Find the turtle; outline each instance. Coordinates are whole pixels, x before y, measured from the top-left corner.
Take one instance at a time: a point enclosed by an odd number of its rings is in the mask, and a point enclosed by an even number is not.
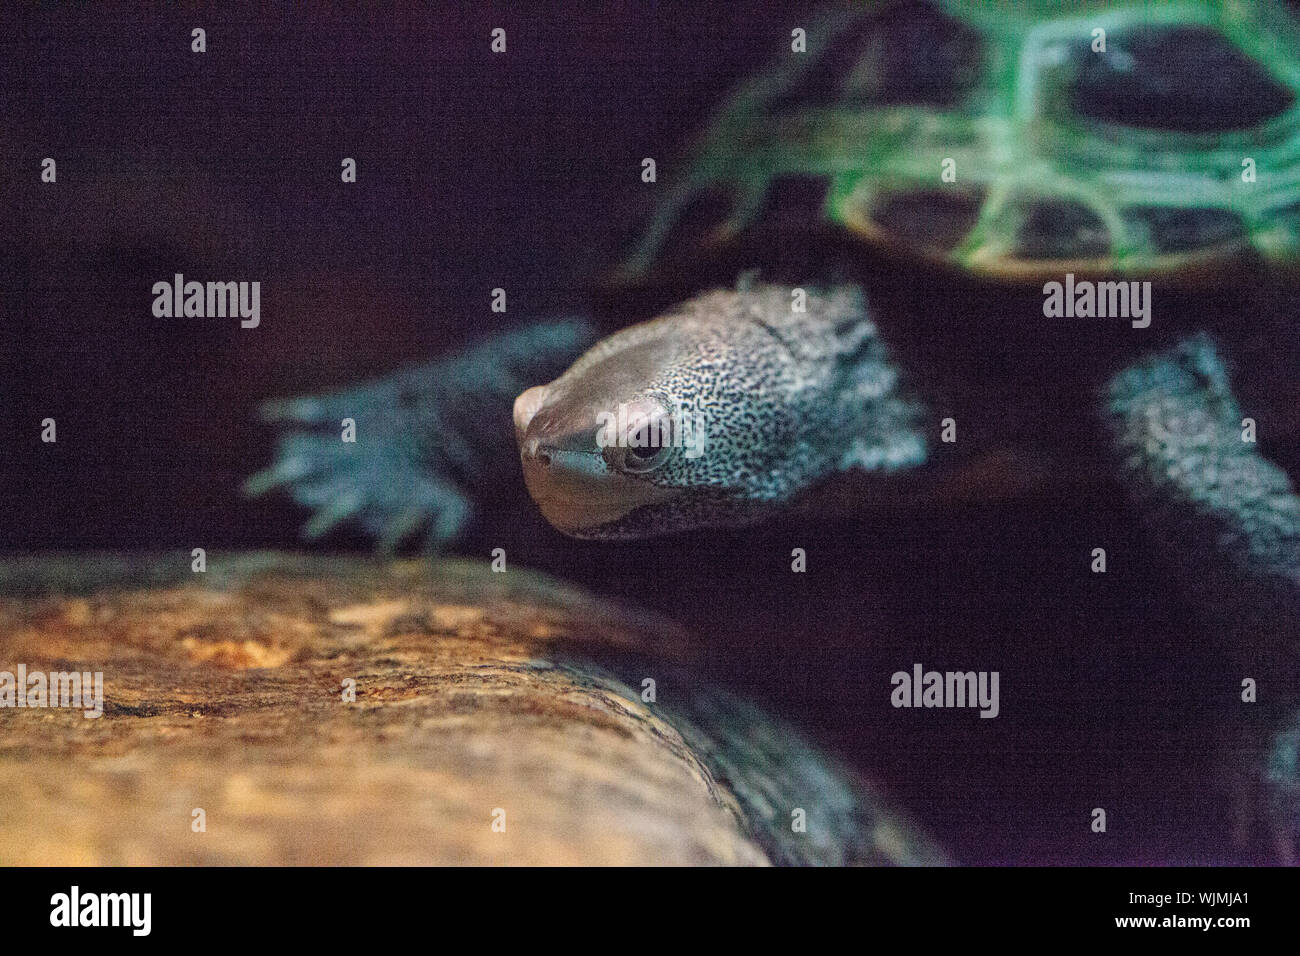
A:
[[[1241,720],[1276,858],[1294,861],[1300,826],[1300,724],[1296,712],[1296,638],[1300,636],[1300,501],[1293,478],[1300,460],[1300,341],[1291,311],[1300,241],[1300,26],[1278,2],[1024,3],[900,0],[829,12],[721,104],[621,248],[589,282],[583,308],[516,327],[455,353],[352,388],[266,402],[261,414],[281,432],[275,461],[246,484],[251,495],[282,487],[315,513],[304,530],[311,539],[352,521],[389,551],[418,536],[431,551],[454,545],[491,489],[522,487],[548,522],[566,535],[609,543],[672,533],[689,538],[799,510],[817,516],[903,507],[950,496],[1068,496],[1079,483],[1112,482],[1125,491],[1170,581],[1194,610],[1206,639],[1238,656],[1248,684],[1264,673],[1271,703]],[[356,441],[339,441],[341,420],[354,420]]]

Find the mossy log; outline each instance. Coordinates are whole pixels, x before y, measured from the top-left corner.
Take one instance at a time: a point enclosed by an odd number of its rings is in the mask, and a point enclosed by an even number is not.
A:
[[[103,672],[102,717],[64,706],[0,708],[0,864],[633,864],[940,863],[945,857],[872,787],[813,749],[790,728],[726,692],[699,685],[690,666],[692,640],[672,624],[609,605],[538,574],[460,561],[393,561],[257,553],[210,559],[206,572],[193,573],[188,555],[10,558],[0,563],[0,673]]]

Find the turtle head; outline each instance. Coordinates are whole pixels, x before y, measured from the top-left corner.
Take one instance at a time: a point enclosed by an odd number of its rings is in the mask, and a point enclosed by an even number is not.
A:
[[[514,402],[514,420],[526,487],[547,520],[559,530],[578,537],[613,537],[608,531],[636,509],[663,506],[684,490],[663,480],[675,458],[684,461],[687,450],[679,441],[696,437],[670,435],[673,419],[669,401],[652,389],[659,380],[652,348],[642,347],[566,373],[551,383],[526,390]]]
[[[555,381],[525,390],[514,402],[514,421],[526,487],[546,519],[560,531],[581,538],[621,538],[640,537],[696,526],[700,498],[727,498],[725,482],[710,469],[708,414],[726,400],[725,369],[741,359],[715,333],[706,329],[690,314],[678,314],[629,327],[599,342]]]
[[[857,355],[869,324],[851,302],[810,298],[806,314],[792,318],[790,289],[764,285],[750,290],[709,292],[689,301],[665,316],[623,329],[598,343],[556,380],[523,392],[514,403],[514,419],[526,486],[546,519],[561,531],[580,538],[637,538],[696,528],[736,526],[761,518],[844,462],[854,423],[843,416],[843,409],[865,407],[859,389],[849,405],[841,400],[846,382],[839,346],[847,343]],[[854,329],[845,339],[842,325]]]
[[[638,538],[698,527],[741,524],[753,519],[775,492],[761,478],[789,473],[791,410],[783,401],[784,381],[792,370],[782,365],[778,342],[758,324],[737,320],[738,294],[719,290],[693,299],[665,316],[623,329],[598,343],[554,382],[527,390],[515,400],[514,417],[526,486],[546,519],[561,531],[582,538]]]

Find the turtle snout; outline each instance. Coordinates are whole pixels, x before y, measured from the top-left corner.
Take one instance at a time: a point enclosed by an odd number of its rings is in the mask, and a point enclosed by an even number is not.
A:
[[[547,396],[546,386],[537,386],[528,389],[517,397],[514,404],[513,415],[521,462],[530,491],[542,480],[542,474],[552,465],[552,455],[542,433],[542,421],[534,421]]]
[[[540,449],[540,443],[534,438],[525,440],[528,426],[547,395],[545,386],[535,386],[524,391],[514,400],[513,417],[517,441],[524,457],[535,457]],[[532,447],[531,453],[526,449]]]

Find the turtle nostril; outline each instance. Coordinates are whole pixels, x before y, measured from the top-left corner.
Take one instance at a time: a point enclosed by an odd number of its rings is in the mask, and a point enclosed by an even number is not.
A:
[[[551,462],[550,456],[542,449],[541,442],[536,438],[532,438],[525,442],[522,450],[524,458],[537,463],[543,466],[549,466]]]

